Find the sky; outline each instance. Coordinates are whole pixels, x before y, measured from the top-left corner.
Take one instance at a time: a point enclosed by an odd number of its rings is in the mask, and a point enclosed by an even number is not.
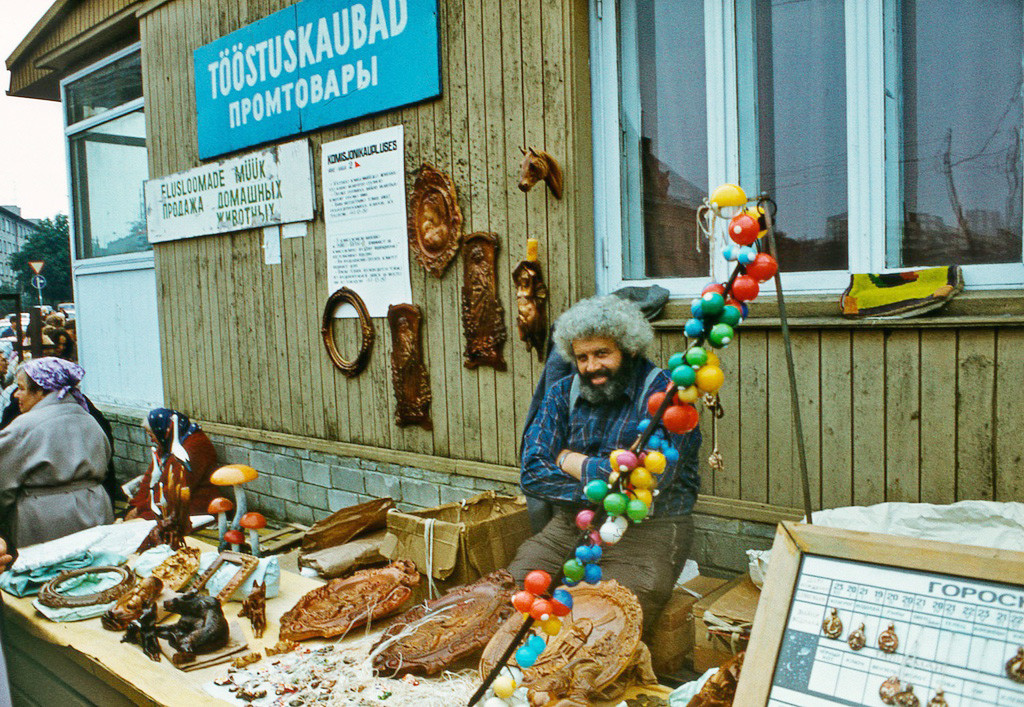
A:
[[[59,213],[68,214],[69,205],[62,117],[59,102],[12,97],[6,94],[10,87],[10,74],[6,68],[6,60],[51,4],[53,0],[0,0],[0,59],[0,147],[0,205],[20,206],[24,218],[51,218]]]

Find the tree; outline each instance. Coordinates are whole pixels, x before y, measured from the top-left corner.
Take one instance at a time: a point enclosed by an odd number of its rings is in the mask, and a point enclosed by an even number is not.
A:
[[[31,234],[20,250],[12,255],[10,259],[11,267],[18,277],[19,287],[22,292],[23,306],[27,307],[37,302],[36,290],[31,284],[31,279],[34,273],[28,263],[34,260],[45,260],[45,266],[42,272],[46,280],[46,285],[43,289],[43,302],[53,305],[73,300],[68,217],[60,213],[52,219],[43,219],[37,226],[37,231]]]

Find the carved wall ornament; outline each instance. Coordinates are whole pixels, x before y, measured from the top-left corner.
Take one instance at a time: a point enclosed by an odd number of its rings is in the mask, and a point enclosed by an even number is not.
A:
[[[517,326],[520,340],[526,343],[527,351],[535,350],[539,361],[543,362],[548,332],[546,305],[548,292],[543,279],[540,263],[528,259],[521,261],[513,271],[512,276],[515,285],[517,314]]]
[[[133,586],[135,579],[135,575],[131,570],[120,566],[102,566],[81,568],[65,571],[43,585],[38,594],[38,600],[42,605],[53,608],[65,608],[91,606],[99,604],[106,604],[119,598]],[[120,578],[117,584],[98,592],[82,595],[60,594],[60,587],[70,580],[85,575],[101,575],[110,573],[117,574]]]
[[[463,255],[464,261],[464,282],[462,292],[462,317],[466,345],[464,353],[464,366],[471,369],[483,365],[489,365],[500,371],[506,371],[502,351],[507,335],[504,319],[504,310],[497,295],[496,270],[496,255],[498,248],[498,237],[495,233],[477,232],[466,237]]]
[[[319,637],[328,638],[345,634],[351,629],[395,612],[412,594],[412,587],[419,583],[421,577],[410,560],[398,560],[384,567],[358,571],[346,579],[335,579],[303,596],[280,620],[280,639],[298,641]]]
[[[365,303],[357,293],[347,287],[341,287],[328,298],[323,312],[321,334],[329,355],[334,365],[348,377],[354,377],[361,373],[368,364],[375,337],[375,331]],[[354,361],[345,360],[337,350],[333,332],[334,314],[338,307],[346,303],[352,305],[358,314],[361,330],[361,347]]]
[[[427,271],[436,277],[441,278],[458,250],[461,238],[463,218],[458,205],[454,183],[448,175],[425,163],[420,169],[413,187],[408,216],[408,230],[410,245],[417,260]]]
[[[430,409],[432,398],[429,375],[423,359],[421,324],[422,318],[420,307],[412,304],[398,304],[389,307],[388,316],[392,342],[391,366],[392,380],[396,402],[396,425],[403,426],[417,424],[426,430],[431,430]]]
[[[612,580],[592,585],[580,585],[570,590],[574,602],[571,614],[564,618],[561,631],[549,640],[546,648],[531,668],[525,670],[520,684],[527,687],[530,705],[564,704],[569,705],[586,705],[598,700],[616,700],[629,685],[658,683],[652,669],[650,652],[640,639],[642,626],[642,611],[634,593]],[[498,631],[485,648],[480,665],[480,676],[486,676],[497,662],[522,624],[524,617],[516,612]]]
[[[198,569],[200,562],[200,549],[184,546],[174,554],[165,559],[162,563],[153,569],[151,574],[161,579],[167,587],[175,591],[180,591],[191,579]]]
[[[440,598],[415,607],[404,613],[384,632],[371,653],[381,649],[373,658],[373,667],[389,675],[399,675],[412,672],[430,675],[437,674],[457,661],[482,649],[514,610],[510,601],[516,585],[507,570],[500,569],[472,583],[452,590]],[[410,633],[398,636],[411,628],[415,629]]]
[[[266,626],[266,581],[260,584],[255,584],[248,597],[243,601],[239,616],[250,620],[254,637],[261,638],[265,632]]]
[[[113,631],[124,631],[132,621],[139,619],[145,609],[153,604],[163,589],[163,581],[156,577],[150,576],[142,580],[120,597],[115,605],[109,609],[101,618],[101,624],[105,629]]]
[[[521,191],[527,192],[538,182],[542,180],[546,183],[552,194],[557,199],[561,199],[563,191],[563,174],[559,163],[548,153],[542,150],[521,147],[520,149],[524,156],[520,166],[520,176],[518,186]]]

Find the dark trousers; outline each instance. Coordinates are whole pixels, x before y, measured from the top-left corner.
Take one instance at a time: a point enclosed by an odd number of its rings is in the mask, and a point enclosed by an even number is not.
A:
[[[668,599],[689,554],[693,532],[693,521],[690,515],[648,519],[638,524],[631,524],[620,541],[614,545],[604,545],[601,563],[603,579],[613,579],[632,591],[638,597],[643,613],[644,635],[650,637],[651,629]],[[541,531],[523,543],[508,569],[520,586],[529,571],[536,569],[545,570],[554,576],[559,573],[564,562],[571,557],[581,534],[575,523],[575,511],[559,508]]]

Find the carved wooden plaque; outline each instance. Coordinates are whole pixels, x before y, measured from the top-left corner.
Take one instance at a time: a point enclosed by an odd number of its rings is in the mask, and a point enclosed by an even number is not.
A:
[[[457,252],[461,240],[463,219],[459,208],[454,184],[451,178],[428,164],[423,164],[414,184],[409,208],[408,227],[410,245],[417,260],[426,270],[436,277],[441,278]]]
[[[386,645],[373,659],[374,668],[390,675],[414,672],[429,675],[435,674],[450,666],[458,660],[482,649],[504,622],[515,611],[510,601],[516,585],[507,570],[500,569],[470,584],[454,589],[441,598],[417,606],[401,615],[382,635],[375,647]],[[413,631],[397,638],[403,631],[414,627]]]
[[[554,704],[558,699],[568,700],[564,704],[591,704],[597,699],[613,700],[630,684],[649,684],[658,682],[651,667],[649,651],[641,641],[642,611],[634,594],[613,580],[607,580],[594,585],[580,585],[571,589],[574,603],[571,614],[563,618],[562,631],[548,640],[546,648],[532,667],[524,671],[522,684],[527,687],[530,704]],[[480,665],[480,675],[486,676],[500,657],[523,621],[523,615],[516,613],[502,626],[486,647]]]
[[[535,350],[539,361],[544,362],[544,351],[548,330],[546,307],[548,292],[544,283],[540,264],[534,261],[525,260],[520,262],[512,274],[516,292],[517,324],[520,340],[526,343],[527,351]]]
[[[403,426],[417,424],[426,430],[431,430],[430,409],[432,398],[429,375],[423,359],[421,328],[422,317],[420,308],[412,304],[398,304],[389,307],[388,316],[392,342],[391,366],[392,380],[396,402],[396,425]]]
[[[504,310],[497,295],[496,270],[496,255],[498,248],[498,237],[495,233],[477,232],[466,237],[463,255],[464,261],[464,282],[462,292],[462,317],[466,345],[464,353],[464,366],[471,369],[483,365],[489,365],[500,371],[506,371],[506,363],[503,358],[502,350],[508,334],[504,322]]]
[[[280,639],[298,641],[318,637],[328,638],[345,634],[351,629],[395,612],[412,594],[412,587],[419,583],[421,577],[410,560],[398,560],[385,567],[358,571],[348,578],[332,580],[325,585],[307,593],[280,619]]]

